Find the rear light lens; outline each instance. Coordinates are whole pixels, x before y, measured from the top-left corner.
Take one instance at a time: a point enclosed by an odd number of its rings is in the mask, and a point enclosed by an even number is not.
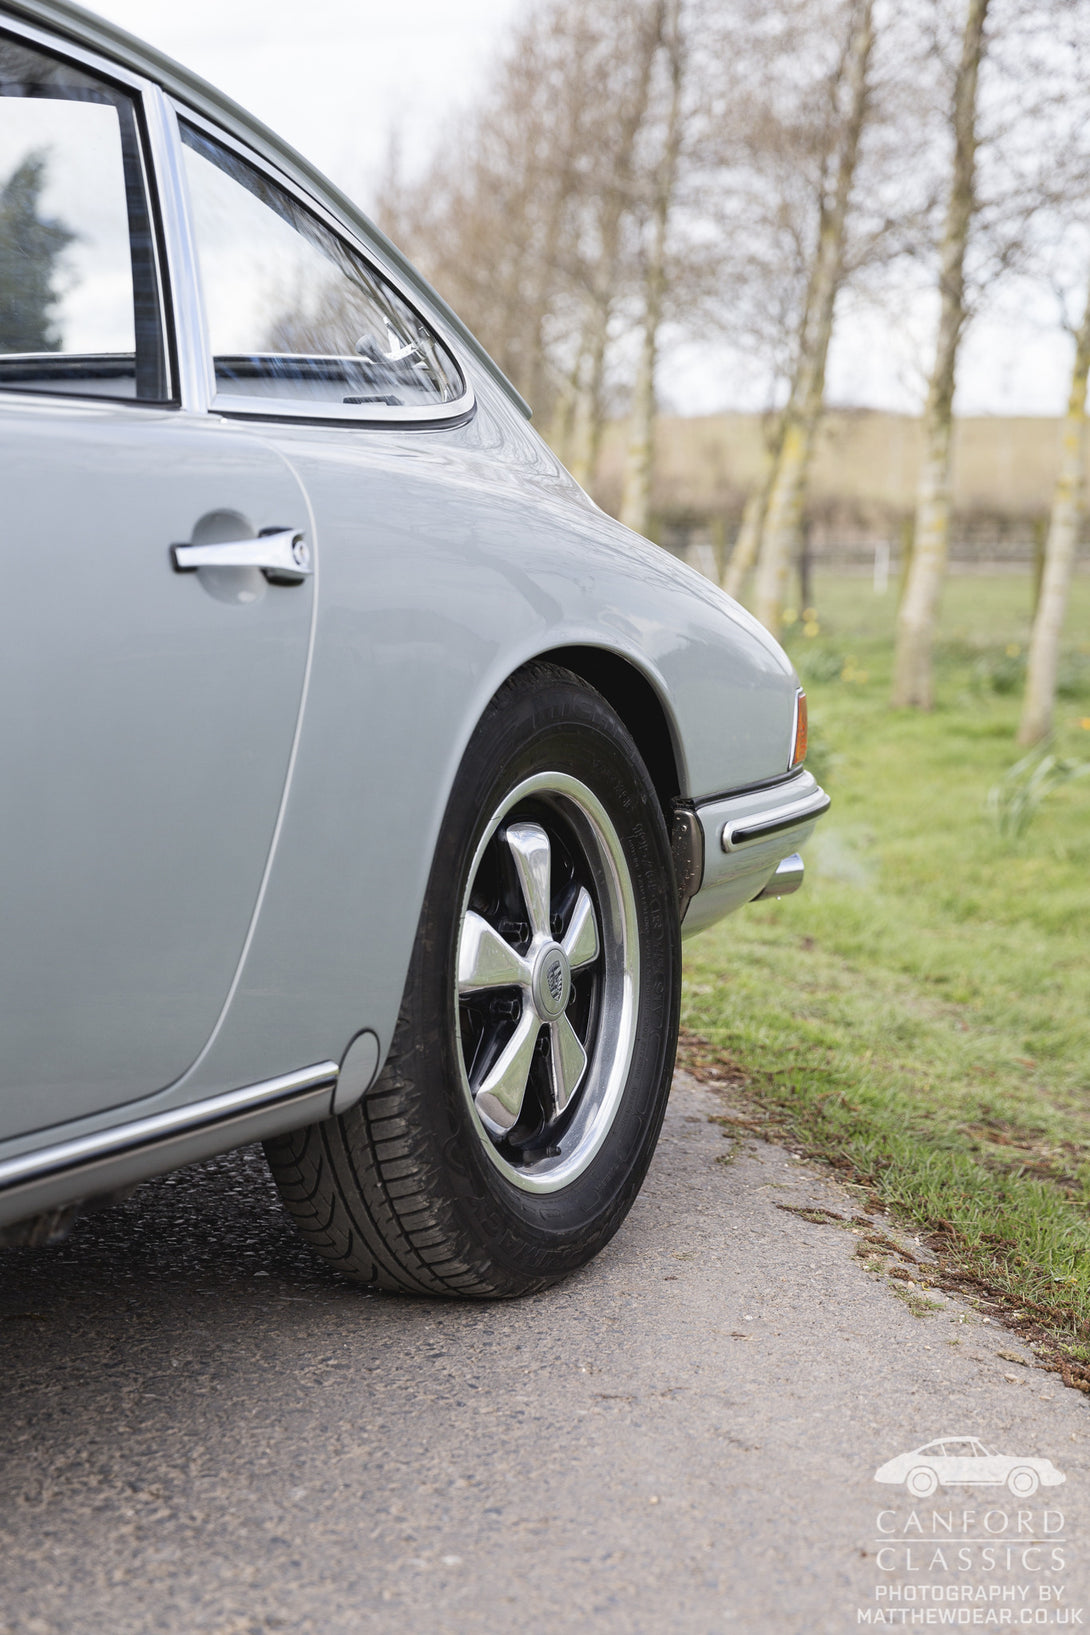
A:
[[[792,769],[801,765],[806,758],[808,737],[808,718],[806,694],[800,687],[796,695],[795,727],[793,751],[791,763]]]

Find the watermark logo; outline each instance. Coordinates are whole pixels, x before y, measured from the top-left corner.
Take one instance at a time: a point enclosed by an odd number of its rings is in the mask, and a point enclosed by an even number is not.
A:
[[[1053,1487],[1065,1482],[1065,1476],[1050,1460],[990,1451],[978,1438],[963,1436],[944,1436],[914,1450],[898,1455],[881,1466],[874,1475],[877,1482],[904,1486],[913,1498],[929,1498],[939,1486],[1005,1486],[1016,1499],[1030,1499],[1043,1487]]]
[[[996,1451],[975,1436],[946,1434],[888,1460],[875,1471],[875,1482],[906,1491],[903,1498],[890,1492],[888,1505],[877,1512],[871,1546],[877,1571],[868,1605],[857,1606],[856,1623],[873,1627],[1086,1627],[1084,1609],[1070,1602],[1066,1577],[1069,1566],[1064,1515],[1043,1496],[1036,1505],[1031,1502],[1041,1490],[1058,1488],[1067,1477],[1051,1460],[1033,1455]],[[965,1489],[992,1490],[976,1499]]]

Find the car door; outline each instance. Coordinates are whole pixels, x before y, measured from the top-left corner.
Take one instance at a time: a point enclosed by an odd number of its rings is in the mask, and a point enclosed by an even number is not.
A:
[[[283,458],[240,426],[180,406],[163,313],[163,250],[148,185],[149,164],[139,82],[16,31],[0,32],[0,485],[4,497],[0,613],[0,924],[0,1136],[13,1136],[122,1105],[168,1086],[188,1070],[216,1029],[251,929],[278,820],[301,706],[314,595],[304,495]]]
[[[180,162],[204,302],[213,409],[247,425],[300,474],[322,544],[322,594],[297,777],[286,809],[283,845],[270,878],[258,933],[234,994],[229,1017],[195,1078],[211,1094],[233,1081],[257,1043],[267,1074],[280,1071],[287,1037],[307,1039],[301,1062],[339,1056],[354,1033],[396,1013],[419,907],[420,826],[434,805],[461,721],[465,667],[479,662],[488,642],[463,615],[462,560],[454,542],[469,540],[489,459],[476,444],[468,452],[458,439],[475,398],[452,350],[411,302],[301,186],[239,137],[178,103]]]

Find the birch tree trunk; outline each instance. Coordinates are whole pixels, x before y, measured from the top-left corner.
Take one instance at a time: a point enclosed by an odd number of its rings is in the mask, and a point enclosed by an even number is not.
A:
[[[666,285],[667,235],[678,170],[682,131],[683,54],[681,32],[681,0],[669,0],[662,27],[669,72],[669,103],[662,152],[655,183],[652,212],[652,232],[645,272],[645,305],[639,357],[634,384],[620,514],[622,523],[644,535],[649,529],[655,414],[655,377],[659,336]]]
[[[1052,504],[1040,593],[1032,633],[1018,742],[1029,747],[1051,734],[1060,642],[1071,578],[1077,552],[1084,505],[1087,385],[1090,374],[1090,290],[1077,338],[1068,404],[1062,430],[1058,476]]]
[[[805,491],[814,438],[824,404],[825,372],[836,299],[843,279],[845,232],[861,137],[867,114],[869,85],[868,72],[874,41],[873,0],[859,0],[854,13],[844,67],[846,105],[837,143],[835,180],[830,197],[822,200],[817,251],[809,291],[793,394],[785,412],[782,439],[773,472],[761,536],[755,603],[756,616],[774,636],[780,633],[787,585],[799,543]]]
[[[551,448],[564,465],[570,465],[568,454],[572,433],[578,374],[582,364],[582,354],[580,350],[575,367],[564,376],[558,389],[552,409],[546,439]]]
[[[985,25],[989,0],[969,0],[955,89],[953,116],[955,151],[940,257],[940,314],[936,350],[924,414],[923,453],[917,491],[913,554],[898,617],[892,698],[893,706],[930,709],[933,702],[932,651],[947,560],[951,483],[952,411],[958,350],[966,318],[964,262],[975,206],[976,110],[979,69],[985,46]]]
[[[643,17],[640,53],[630,95],[617,115],[615,137],[616,166],[604,193],[599,219],[599,252],[593,285],[588,295],[572,408],[569,471],[582,486],[588,486],[596,471],[602,431],[602,392],[609,328],[620,271],[623,230],[634,200],[633,169],[638,138],[647,116],[651,79],[656,55],[661,46],[667,0],[656,0]]]
[[[585,488],[592,479],[597,466],[601,432],[601,396],[611,303],[608,296],[602,296],[591,305],[577,374],[573,406],[569,468],[573,477]],[[611,273],[616,261],[615,246],[610,265]]]
[[[764,434],[765,452],[759,486],[750,494],[744,507],[739,531],[722,576],[721,587],[733,598],[740,600],[748,577],[758,559],[767,508],[783,438],[784,415],[782,411],[775,414],[766,425]]]
[[[740,528],[723,575],[722,587],[727,594],[737,600],[741,598],[749,574],[757,560],[774,470],[774,461],[770,460],[768,469],[760,485],[749,495],[744,508]]]

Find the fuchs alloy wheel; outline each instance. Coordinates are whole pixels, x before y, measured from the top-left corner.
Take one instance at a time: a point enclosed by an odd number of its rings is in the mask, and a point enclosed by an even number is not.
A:
[[[454,973],[461,1081],[484,1150],[506,1177],[523,1190],[557,1191],[583,1172],[605,1141],[627,1082],[636,1029],[640,957],[639,932],[632,879],[619,835],[605,807],[585,783],[552,769],[529,778],[512,790],[489,820],[472,863],[462,907]]]
[[[329,1262],[360,1281],[413,1292],[494,1297],[540,1289],[588,1261],[616,1232],[638,1192],[657,1139],[672,1076],[680,986],[680,930],[671,854],[661,804],[631,736],[602,696],[565,669],[539,662],[511,679],[496,695],[467,748],[441,828],[397,1028],[383,1073],[362,1102],[343,1116],[269,1143],[266,1149],[283,1198],[307,1239]]]

